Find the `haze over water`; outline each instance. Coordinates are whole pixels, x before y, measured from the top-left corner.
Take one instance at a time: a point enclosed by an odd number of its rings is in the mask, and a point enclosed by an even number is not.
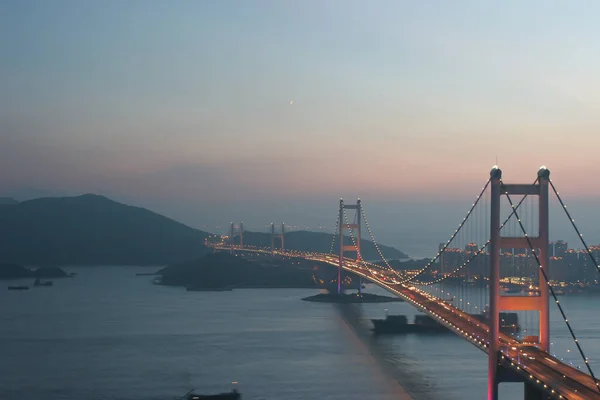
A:
[[[417,400],[432,399],[478,400],[485,397],[487,360],[484,354],[454,335],[371,337],[368,318],[382,318],[387,307],[390,313],[413,315],[415,309],[404,303],[346,306],[303,302],[299,299],[316,291],[308,289],[262,289],[215,293],[187,292],[183,289],[152,285],[147,277],[135,277],[134,272],[146,272],[149,268],[129,267],[102,267],[98,268],[70,268],[78,273],[78,278],[57,280],[53,288],[37,288],[24,292],[0,290],[0,398],[7,400],[46,398],[61,400],[89,399],[146,400],[171,399],[193,388],[205,393],[229,390],[232,381],[237,381],[245,399],[307,399],[320,398],[333,400],[402,399],[403,387]],[[600,324],[588,314],[596,307],[598,297],[565,296],[562,300],[594,366],[598,368]],[[551,333],[561,341],[568,336],[554,312]],[[511,399],[523,392],[520,385],[502,386],[503,399]]]

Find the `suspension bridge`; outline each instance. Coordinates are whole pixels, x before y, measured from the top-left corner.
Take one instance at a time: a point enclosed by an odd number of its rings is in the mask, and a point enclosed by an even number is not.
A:
[[[370,282],[403,299],[485,353],[488,359],[488,380],[487,399],[498,400],[498,385],[504,382],[524,382],[524,400],[559,399],[587,400],[600,398],[600,384],[560,301],[551,277],[549,246],[549,197],[555,195],[596,269],[600,273],[596,260],[550,177],[550,170],[541,166],[533,183],[513,184],[504,182],[500,168],[494,166],[488,179],[449,240],[441,245],[435,257],[421,268],[414,270],[395,270],[388,262],[376,242],[361,201],[351,205],[340,200],[336,224],[329,254],[284,249],[284,226],[276,233],[275,225],[271,224],[271,248],[261,248],[243,245],[243,224],[237,230],[233,222],[226,242],[209,243],[215,250],[255,252],[290,257],[298,257],[337,267],[337,289],[340,294],[342,269]],[[552,354],[550,335],[550,303],[555,305],[566,327],[572,343],[584,365],[583,369],[574,367],[572,363]],[[376,263],[364,260],[361,250],[361,231],[364,224],[381,260]],[[527,282],[527,291],[507,289],[503,282],[518,279]],[[520,317],[520,324],[506,323],[511,313]],[[511,254],[512,266],[502,262],[506,254]],[[276,248],[276,238],[281,246]],[[353,211],[354,219],[348,216]]]

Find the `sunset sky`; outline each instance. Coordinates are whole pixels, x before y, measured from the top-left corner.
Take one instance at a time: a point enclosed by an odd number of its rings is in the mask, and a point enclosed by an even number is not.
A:
[[[507,181],[531,182],[540,165],[547,165],[566,200],[570,201],[592,242],[600,242],[600,218],[596,210],[600,193],[600,24],[600,2],[594,1],[377,1],[372,2],[340,0],[268,1],[41,1],[11,0],[0,2],[0,194],[24,199],[44,195],[74,195],[93,192],[163,213],[193,226],[209,230],[235,219],[257,228],[272,221],[316,227],[334,225],[338,198],[362,198],[382,242],[425,256],[450,234],[484,183],[497,159]],[[570,239],[569,234],[555,228],[550,237]]]

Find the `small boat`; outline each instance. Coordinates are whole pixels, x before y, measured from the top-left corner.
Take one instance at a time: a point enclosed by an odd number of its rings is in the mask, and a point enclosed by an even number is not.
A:
[[[187,400],[237,400],[241,399],[241,394],[234,389],[230,392],[211,395],[201,395],[192,393],[188,394]]]
[[[193,390],[189,392],[178,400],[241,400],[241,394],[236,390],[234,389],[230,392],[223,393],[211,395],[202,395],[193,393]]]
[[[8,286],[8,290],[29,290],[29,287],[27,286]]]

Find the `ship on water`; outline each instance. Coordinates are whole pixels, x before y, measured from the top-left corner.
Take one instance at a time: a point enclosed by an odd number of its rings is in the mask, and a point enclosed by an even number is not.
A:
[[[414,319],[414,323],[408,323],[408,318],[404,315],[386,315],[386,319],[371,319],[373,326],[373,330],[375,334],[393,334],[416,333],[443,333],[450,332],[447,328],[430,317],[426,315],[416,315]]]
[[[211,395],[199,395],[201,394],[188,393],[185,400],[241,400],[241,394],[234,389],[230,392],[223,393]]]
[[[29,287],[27,286],[8,286],[8,290],[29,290]]]

